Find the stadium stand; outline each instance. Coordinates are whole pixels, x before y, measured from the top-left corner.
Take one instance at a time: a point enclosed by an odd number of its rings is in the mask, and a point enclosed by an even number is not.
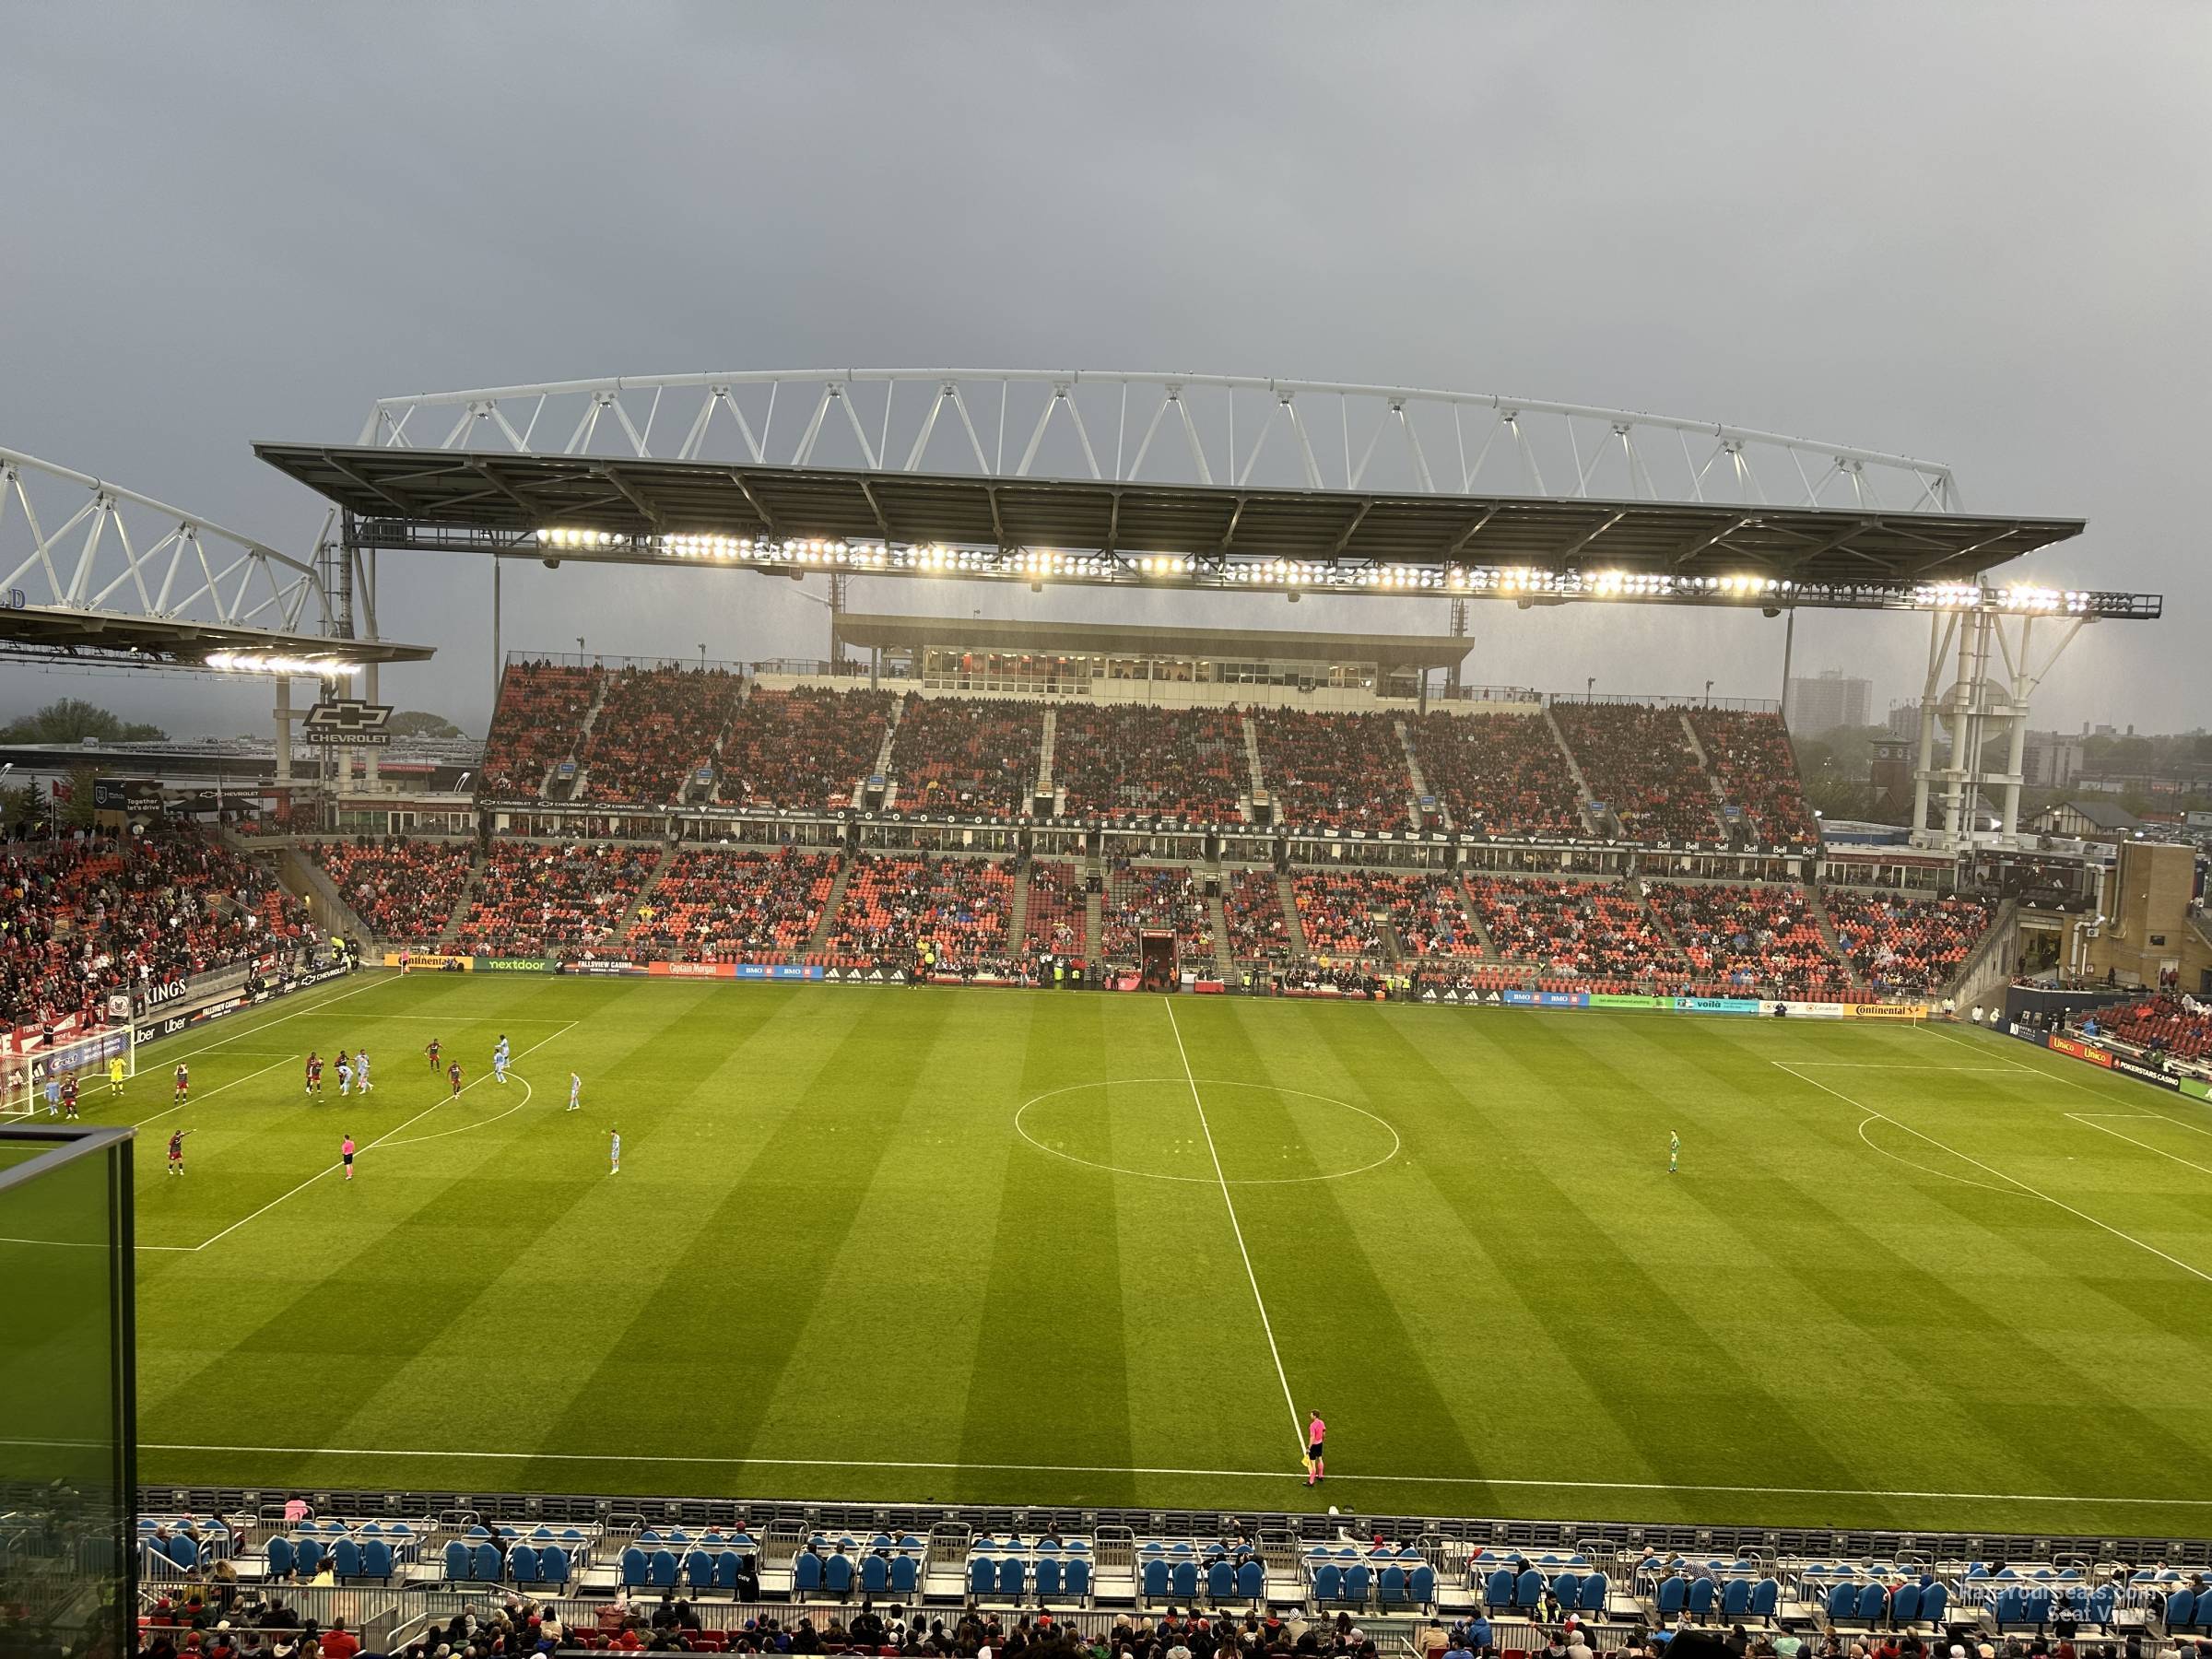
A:
[[[486,799],[535,798],[543,795],[549,769],[576,751],[582,741],[583,723],[605,678],[602,670],[514,661],[505,669],[479,771],[478,791]]]
[[[763,807],[849,807],[856,785],[875,771],[894,703],[888,692],[804,688],[752,691],[734,718],[723,747],[720,794],[724,804]]]
[[[1296,825],[1387,832],[1409,827],[1412,782],[1394,714],[1359,712],[1317,712],[1263,708],[1253,714],[1264,780],[1287,820]]]
[[[1180,955],[1211,956],[1216,947],[1206,900],[1192,870],[1177,865],[1124,865],[1116,866],[1109,876],[1100,954],[1110,961],[1125,962],[1136,958],[1141,932],[1158,930],[1172,931]]]
[[[1940,994],[1994,920],[1989,906],[1978,900],[1963,899],[1924,900],[1830,888],[1826,894],[1827,911],[1848,959],[1872,988],[1885,994],[1903,995]]]
[[[477,879],[477,895],[469,913],[457,928],[457,942],[465,948],[497,955],[573,955],[606,946],[624,921],[657,860],[656,850],[616,843],[552,845],[503,841],[494,844]]]
[[[1341,871],[1294,871],[1291,876],[1293,900],[1309,953],[1318,957],[1347,957],[1378,961],[1391,953],[1384,929],[1386,912],[1394,895],[1394,879],[1384,873],[1361,870]]]
[[[1065,789],[1065,810],[1069,816],[1121,819],[1159,816],[1200,822],[1234,822],[1250,779],[1240,716],[1234,709],[1164,709],[1146,704],[1065,705],[1057,712],[1054,755],[1055,782]]]
[[[1038,859],[1029,864],[1025,938],[1030,949],[1088,959],[1091,944],[1088,936],[1087,903],[1076,865],[1065,860]]]
[[[1706,775],[1688,742],[1679,709],[1639,704],[1559,701],[1551,704],[1551,713],[1582,771],[1594,800],[1612,812],[1628,840],[1648,842],[1717,844],[1723,840],[1723,827]]]
[[[305,909],[276,884],[273,875],[196,830],[156,822],[144,836],[102,836],[9,852],[0,861],[0,998],[14,1026],[97,1013],[108,994],[253,960],[307,935]]]
[[[898,806],[906,810],[955,811],[1004,818],[1020,815],[1037,777],[1043,734],[1043,706],[1032,702],[945,697],[925,698],[911,692],[905,700],[893,740],[890,772],[899,784]]]
[[[2170,992],[2096,1011],[2098,1029],[2140,1048],[2186,1060],[2212,1058],[2212,1013],[2192,1012],[2178,994]]]
[[[1533,878],[1512,881],[1472,876],[1466,884],[1479,916],[1502,960],[1535,966],[1546,977],[1547,988],[1605,988],[1675,982],[1684,974],[1684,959],[1666,945],[1637,894],[1626,884]]]
[[[1805,890],[1794,884],[1779,883],[1752,886],[1654,882],[1648,887],[1649,900],[1665,919],[1699,984],[1736,994],[1838,1001],[1854,1000],[1847,970],[1829,948]]]
[[[814,932],[831,890],[839,863],[837,856],[786,848],[769,853],[724,849],[695,849],[678,853],[645,894],[625,944],[631,959],[782,961],[802,949]]]
[[[466,888],[472,861],[466,843],[389,837],[383,839],[302,842],[301,850],[328,875],[340,894],[374,936],[389,943],[422,947],[437,941]]]
[[[1540,715],[1459,715],[1434,712],[1406,723],[1425,783],[1449,814],[1453,828],[1462,832],[1498,835],[1578,835],[1585,834],[1576,786],[1548,727]]]
[[[1818,829],[1804,796],[1793,750],[1780,713],[1696,708],[1689,711],[1689,720],[1727,804],[1738,809],[1752,841],[1761,845],[1805,849],[1818,846]]]
[[[1230,952],[1235,960],[1247,963],[1285,961],[1293,955],[1288,921],[1282,908],[1279,879],[1272,870],[1242,870],[1224,885],[1221,898]]]
[[[678,798],[700,769],[712,769],[723,734],[734,715],[741,687],[739,677],[722,668],[624,668],[607,677],[602,703],[582,754],[583,798],[599,803],[666,804]]]
[[[1014,877],[1006,864],[984,859],[861,856],[854,861],[828,939],[830,954],[841,960],[910,964],[919,957],[953,967],[1002,963],[1007,956]]]

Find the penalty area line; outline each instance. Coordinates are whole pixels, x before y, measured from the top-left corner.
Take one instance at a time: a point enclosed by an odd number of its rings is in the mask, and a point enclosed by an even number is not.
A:
[[[733,1467],[865,1469],[900,1471],[1052,1474],[1223,1478],[1303,1483],[1305,1476],[1297,1470],[962,1462],[680,1454],[539,1452],[412,1451],[384,1448],[322,1448],[141,1442],[143,1451],[270,1455],[383,1457],[488,1462],[685,1465]],[[1383,1484],[1575,1490],[1894,1499],[2066,1504],[2131,1505],[2212,1509],[2212,1497],[2124,1497],[2064,1494],[1794,1487],[1719,1483],[1690,1483],[1375,1473],[1332,1475],[1330,1480]],[[0,1440],[0,1444],[39,1443]]]

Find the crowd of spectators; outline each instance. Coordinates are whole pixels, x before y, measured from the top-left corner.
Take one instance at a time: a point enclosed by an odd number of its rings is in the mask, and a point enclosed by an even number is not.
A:
[[[678,800],[700,770],[713,766],[720,741],[735,712],[743,682],[737,675],[720,667],[626,667],[611,675],[582,756],[583,799],[591,802],[661,805]]]
[[[582,738],[582,725],[605,675],[600,669],[516,662],[506,666],[478,772],[478,794],[492,800],[542,797],[550,767],[573,754]]]
[[[1088,900],[1077,865],[1065,860],[1037,859],[1029,864],[1025,937],[1030,949],[1087,960],[1091,944],[1088,936]]]
[[[1577,761],[1593,798],[1612,811],[1628,841],[1720,845],[1725,837],[1708,778],[1691,747],[1678,708],[1641,705],[1561,702],[1552,704],[1552,714]]]
[[[855,859],[828,939],[830,954],[841,960],[909,965],[916,961],[950,967],[1003,963],[1007,959],[1014,877],[1008,865],[982,858],[861,855]]]
[[[1825,893],[1828,913],[1847,958],[1871,988],[1888,995],[1938,994],[1956,976],[1962,963],[1991,924],[1990,907],[1970,899],[1927,900],[1830,888]]]
[[[893,705],[890,693],[802,688],[789,690],[755,689],[735,714],[723,746],[721,797],[724,804],[759,807],[849,808],[857,784],[875,771]]]
[[[1586,833],[1574,780],[1547,724],[1540,715],[1464,715],[1433,712],[1406,724],[1424,783],[1450,814],[1455,829],[1464,833],[1579,836]]]
[[[1504,961],[1531,964],[1550,974],[1577,981],[1645,985],[1681,979],[1684,960],[1668,947],[1636,892],[1623,884],[1535,878],[1507,881],[1476,875],[1468,879],[1467,888],[1498,954]]]
[[[1181,865],[1118,864],[1108,877],[1100,954],[1106,959],[1118,962],[1135,961],[1139,954],[1139,935],[1146,931],[1172,931],[1180,958],[1213,956],[1217,947],[1206,902],[1194,872]]]
[[[2184,1061],[2196,1061],[2212,1057],[2212,1009],[2194,1013],[2175,989],[2166,989],[2133,1003],[2097,1009],[2094,1018],[2100,1030],[2136,1046]]]
[[[1393,954],[1385,927],[1391,897],[1381,888],[1394,879],[1385,873],[1354,869],[1295,872],[1291,876],[1293,900],[1308,954],[1316,957],[1380,959]]]
[[[1759,845],[1805,849],[1818,846],[1818,829],[1804,795],[1793,749],[1780,713],[1696,708],[1689,712],[1690,722],[1726,803],[1739,809],[1751,840]]]
[[[1850,975],[1821,933],[1809,899],[1802,888],[1790,882],[1753,886],[1654,883],[1649,885],[1649,900],[1665,919],[1699,984],[1738,994],[1836,1001],[1850,1000]]]
[[[782,961],[801,951],[817,927],[838,868],[838,855],[784,848],[771,852],[728,849],[692,849],[677,853],[645,895],[625,942],[632,959]]]
[[[1236,709],[1169,709],[1139,704],[1069,704],[1056,712],[1053,781],[1065,791],[1065,810],[1070,817],[1117,819],[1160,817],[1211,823],[1237,821],[1240,799],[1250,784],[1241,716]]]
[[[1280,880],[1274,871],[1249,869],[1237,872],[1223,887],[1221,900],[1230,953],[1239,962],[1272,962],[1287,960],[1293,955],[1292,939],[1281,902]]]
[[[891,772],[898,783],[897,806],[903,810],[953,811],[1006,818],[1020,816],[1036,783],[1042,744],[1043,707],[1036,702],[947,697],[926,698],[909,693],[893,736]]]
[[[85,834],[41,848],[23,847],[0,857],[0,1005],[10,1026],[31,1026],[77,1016],[99,1019],[107,996],[257,959],[297,941],[308,932],[305,908],[279,887],[269,870],[241,859],[221,842],[195,829],[159,822],[141,835]]]
[[[437,941],[466,888],[472,860],[466,842],[393,837],[302,842],[301,848],[329,877],[341,896],[375,938],[420,948]]]
[[[601,949],[618,929],[658,859],[654,850],[618,843],[559,844],[495,841],[477,878],[477,891],[469,913],[456,932],[461,947],[493,955],[570,956]]]
[[[1411,827],[1412,782],[1394,714],[1260,709],[1253,716],[1261,759],[1261,778],[1275,799],[1279,816],[1293,825],[1385,832]]]

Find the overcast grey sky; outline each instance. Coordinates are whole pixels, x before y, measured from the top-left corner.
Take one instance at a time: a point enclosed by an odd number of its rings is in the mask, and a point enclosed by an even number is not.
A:
[[[322,517],[314,500],[251,458],[255,437],[352,439],[377,394],[610,374],[837,365],[1167,369],[1448,387],[1702,417],[1947,461],[1970,509],[2084,515],[2090,530],[2035,570],[2052,580],[2164,592],[2165,622],[2090,629],[2052,678],[2038,722],[2182,728],[2212,719],[2204,624],[2212,582],[2190,511],[2201,492],[2203,385],[2212,364],[2212,6],[2177,5],[877,6],[62,6],[0,0],[0,442],[130,485],[304,552]],[[507,584],[506,643],[746,657],[821,650],[822,613],[779,580],[535,570]],[[1475,678],[1544,686],[1776,694],[1781,624],[1730,615],[1477,606]],[[440,648],[433,665],[387,674],[384,697],[484,725],[489,699],[488,571],[480,560],[385,559],[383,630]],[[87,677],[0,668],[0,714],[62,694],[89,695],[184,733],[265,730],[267,692],[192,677]],[[1908,618],[1806,618],[1796,661],[1873,672],[1878,706],[1914,693],[1925,629]],[[1018,611],[1029,595],[944,591],[862,583],[858,608]],[[1371,603],[1333,616],[1346,627],[1441,629],[1443,610]],[[1259,604],[1236,614],[1260,627],[1321,620]]]

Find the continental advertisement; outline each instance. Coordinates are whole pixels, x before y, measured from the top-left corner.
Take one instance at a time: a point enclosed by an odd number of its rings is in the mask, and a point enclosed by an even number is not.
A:
[[[476,967],[476,959],[468,956],[409,952],[405,954],[405,960],[410,971],[470,971]],[[402,966],[403,953],[386,950],[382,958],[383,967],[395,968]]]
[[[1928,1006],[1924,1004],[1875,1003],[1848,1005],[1852,1018],[1871,1020],[1908,1021],[1924,1019],[1928,1014]]]

